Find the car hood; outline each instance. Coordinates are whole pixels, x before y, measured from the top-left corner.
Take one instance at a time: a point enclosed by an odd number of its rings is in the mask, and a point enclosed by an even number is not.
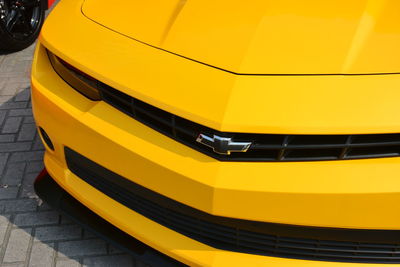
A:
[[[110,0],[86,0],[82,9],[84,14],[92,20],[126,36],[178,55],[235,73],[246,74],[347,74],[400,73],[400,0],[340,0],[336,1],[260,0],[242,1],[188,0],[121,0],[116,4],[110,4]]]

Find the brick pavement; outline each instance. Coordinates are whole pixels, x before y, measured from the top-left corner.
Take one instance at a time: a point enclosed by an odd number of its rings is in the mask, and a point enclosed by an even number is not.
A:
[[[34,192],[32,185],[33,180],[42,168],[43,147],[37,134],[30,106],[29,74],[33,50],[33,46],[23,51],[14,54],[0,55],[0,266],[58,266],[145,266],[128,255],[112,247],[106,242],[83,229],[41,202]]]

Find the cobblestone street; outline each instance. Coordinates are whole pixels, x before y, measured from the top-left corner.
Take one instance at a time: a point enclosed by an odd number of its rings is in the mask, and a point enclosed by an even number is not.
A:
[[[0,56],[0,266],[73,266],[145,266],[128,255],[114,248],[104,241],[98,238],[67,219],[41,202],[35,194],[32,185],[34,179],[42,168],[43,147],[37,134],[30,106],[29,74],[34,46],[23,51]]]

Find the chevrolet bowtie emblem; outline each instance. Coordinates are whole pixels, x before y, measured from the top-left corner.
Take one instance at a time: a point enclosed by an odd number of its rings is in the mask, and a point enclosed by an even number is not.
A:
[[[228,155],[232,152],[246,152],[249,148],[251,146],[252,142],[236,142],[232,141],[232,138],[221,137],[214,134],[212,138],[204,134],[199,134],[199,135],[196,140],[196,141],[209,147],[213,149],[213,151],[219,154]]]

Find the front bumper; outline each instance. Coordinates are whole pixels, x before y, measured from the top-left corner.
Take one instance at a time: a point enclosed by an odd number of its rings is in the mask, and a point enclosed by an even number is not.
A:
[[[297,266],[315,264],[326,266],[337,263],[297,260],[253,255],[220,250],[210,247],[186,237],[156,223],[127,208],[98,191],[71,173],[65,163],[64,146],[69,147],[94,160],[101,165],[141,185],[175,200],[211,214],[242,219],[302,225],[368,229],[400,229],[400,216],[396,205],[387,204],[400,202],[398,174],[400,170],[399,158],[367,160],[295,163],[251,163],[219,162],[174,141],[130,118],[103,102],[93,102],[82,96],[67,85],[52,69],[43,46],[39,44],[36,51],[32,75],[32,97],[35,120],[48,133],[55,147],[54,151],[47,149],[45,156],[45,166],[61,187],[91,210],[123,231],[171,257],[189,265],[212,266],[240,265],[271,266],[278,264],[286,266]]]
[[[328,227],[370,229],[400,229],[400,209],[394,203],[400,202],[400,157],[389,158],[341,161],[300,162],[220,162],[175,141],[147,127],[103,102],[94,102],[87,99],[72,89],[53,71],[43,46],[39,44],[36,52],[32,75],[32,93],[34,113],[38,126],[43,127],[52,139],[55,147],[55,152],[48,151],[45,157],[55,161],[66,171],[63,148],[67,146],[107,168],[152,190],[190,206],[211,214],[242,219],[289,224]]]

